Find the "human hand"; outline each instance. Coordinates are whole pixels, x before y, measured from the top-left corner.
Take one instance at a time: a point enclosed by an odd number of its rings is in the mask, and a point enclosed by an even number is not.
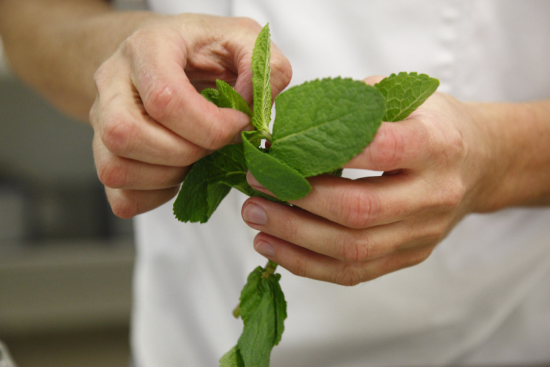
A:
[[[218,108],[199,94],[200,90],[215,85],[216,78],[228,81],[249,103],[252,99],[250,62],[255,40],[262,26],[250,19],[184,14],[175,16],[154,16],[138,28],[97,71],[94,76],[98,95],[90,112],[90,121],[94,129],[94,157],[99,178],[106,188],[107,196],[113,211],[118,217],[129,218],[157,207],[174,197],[191,164],[216,149],[221,148],[239,138],[241,130],[246,129],[250,122],[248,116],[236,110]],[[274,97],[287,86],[291,77],[291,66],[279,49],[272,45],[272,88]]]
[[[254,240],[255,250],[297,275],[344,285],[355,285],[394,271],[420,263],[430,255],[434,248],[468,212],[484,210],[483,198],[487,188],[486,182],[491,173],[487,135],[477,123],[473,106],[459,101],[443,93],[436,93],[404,121],[395,123],[383,123],[371,144],[360,154],[348,163],[345,168],[366,169],[386,172],[380,177],[370,177],[354,180],[325,175],[309,178],[313,190],[305,198],[290,202],[293,207],[268,201],[257,197],[248,199],[243,206],[242,217],[249,226],[261,231]],[[248,183],[257,190],[268,193],[249,173]],[[380,78],[368,78],[367,82],[372,84]]]

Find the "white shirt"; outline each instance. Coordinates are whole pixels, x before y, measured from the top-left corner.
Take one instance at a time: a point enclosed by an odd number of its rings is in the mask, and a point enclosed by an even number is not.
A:
[[[272,367],[456,365],[550,362],[550,208],[515,208],[484,215],[470,215],[463,220],[424,263],[351,288],[296,277],[281,268],[283,289],[288,303],[288,316],[282,341],[272,352]],[[293,65],[293,85],[315,78],[340,75],[360,79],[373,74],[387,75],[401,71],[419,71],[441,79],[440,90],[463,100],[492,101],[518,101],[550,98],[550,1],[453,1],[449,0],[399,1],[200,0],[149,0],[152,10],[168,13],[192,12],[251,17],[261,24],[270,23],[272,38]],[[137,367],[217,366],[217,360],[236,343],[242,330],[242,321],[231,316],[248,273],[266,260],[252,250],[253,231],[242,222],[239,211],[245,196],[233,190],[206,224],[182,224],[173,217],[171,203],[136,218],[138,253],[136,268],[132,344]]]

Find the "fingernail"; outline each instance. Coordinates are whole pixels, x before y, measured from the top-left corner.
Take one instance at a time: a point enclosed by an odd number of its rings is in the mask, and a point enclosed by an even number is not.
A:
[[[243,219],[247,222],[254,224],[261,225],[265,225],[267,222],[267,217],[266,213],[263,208],[257,205],[252,203],[248,203],[245,207],[243,211]]]
[[[275,256],[275,252],[273,246],[267,242],[262,240],[257,242],[254,247],[257,252],[266,257],[271,258]]]
[[[247,181],[250,186],[261,187],[263,187],[254,177],[251,173],[252,172],[248,171],[246,177]]]

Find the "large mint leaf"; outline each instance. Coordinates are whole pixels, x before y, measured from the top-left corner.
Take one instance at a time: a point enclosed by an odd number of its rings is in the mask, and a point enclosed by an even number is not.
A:
[[[244,325],[243,331],[237,344],[246,366],[263,367],[269,367],[271,349],[281,340],[281,335],[284,329],[283,323],[286,316],[286,303],[279,286],[280,275],[275,275],[263,276],[264,270],[262,267],[258,267],[249,275],[248,280],[241,293],[240,304],[241,315]]]
[[[219,367],[245,367],[244,361],[243,360],[239,349],[238,346],[235,346],[223,356],[221,358],[219,361]]]
[[[273,137],[270,155],[298,171],[302,176],[307,177],[331,172],[341,167],[364,149],[372,140],[382,120],[385,110],[385,99],[377,89],[362,82],[349,79],[336,78],[311,81],[289,89],[278,96],[275,103],[277,110],[273,131]]]
[[[251,62],[253,90],[253,111],[252,124],[260,131],[265,131],[269,132],[269,123],[271,118],[272,90],[270,80],[270,66],[271,54],[270,50],[271,46],[269,24],[266,24],[259,34],[256,40]]]
[[[217,89],[219,93],[217,106],[225,108],[232,108],[242,112],[248,115],[248,116],[252,116],[252,113],[248,105],[243,97],[239,94],[227,83],[222,80],[217,79],[216,82]]]
[[[296,200],[305,196],[311,191],[311,187],[308,181],[295,170],[272,156],[258,149],[249,139],[256,132],[243,132],[242,137],[244,149],[244,153],[247,166],[251,173],[261,184],[275,195],[279,199],[283,201]]]
[[[432,78],[425,74],[411,73],[402,72],[398,74],[394,74],[378,83],[374,86],[385,96],[387,105],[385,116],[382,120],[392,122],[401,121],[407,117],[415,110],[430,96],[435,92],[439,85],[439,80]]]

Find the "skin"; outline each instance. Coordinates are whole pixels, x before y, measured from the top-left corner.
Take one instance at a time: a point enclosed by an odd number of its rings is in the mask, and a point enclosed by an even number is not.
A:
[[[0,0],[0,29],[11,65],[16,73],[62,110],[83,120],[89,119],[94,131],[94,155],[99,178],[106,188],[107,197],[115,214],[125,219],[152,210],[174,197],[191,164],[210,152],[234,141],[242,130],[251,128],[249,117],[237,111],[217,108],[202,98],[197,91],[212,85],[217,78],[230,82],[247,101],[252,101],[250,59],[255,39],[261,28],[255,21],[244,18],[226,18],[187,14],[166,16],[145,12],[114,12],[107,2],[99,0]],[[438,92],[402,123],[383,123],[372,144],[345,167],[385,171],[382,177],[354,180],[325,176],[310,178],[313,192],[290,207],[251,197],[243,206],[243,218],[248,225],[260,231],[254,242],[257,251],[295,274],[344,285],[354,285],[421,262],[463,217],[470,213],[490,212],[513,206],[550,204],[550,101],[515,104],[487,104],[465,103]],[[277,47],[273,45],[271,65],[274,97],[288,85],[292,72],[289,62]],[[265,190],[249,175],[249,183],[259,190]],[[379,77],[365,79],[368,84],[375,84]]]

